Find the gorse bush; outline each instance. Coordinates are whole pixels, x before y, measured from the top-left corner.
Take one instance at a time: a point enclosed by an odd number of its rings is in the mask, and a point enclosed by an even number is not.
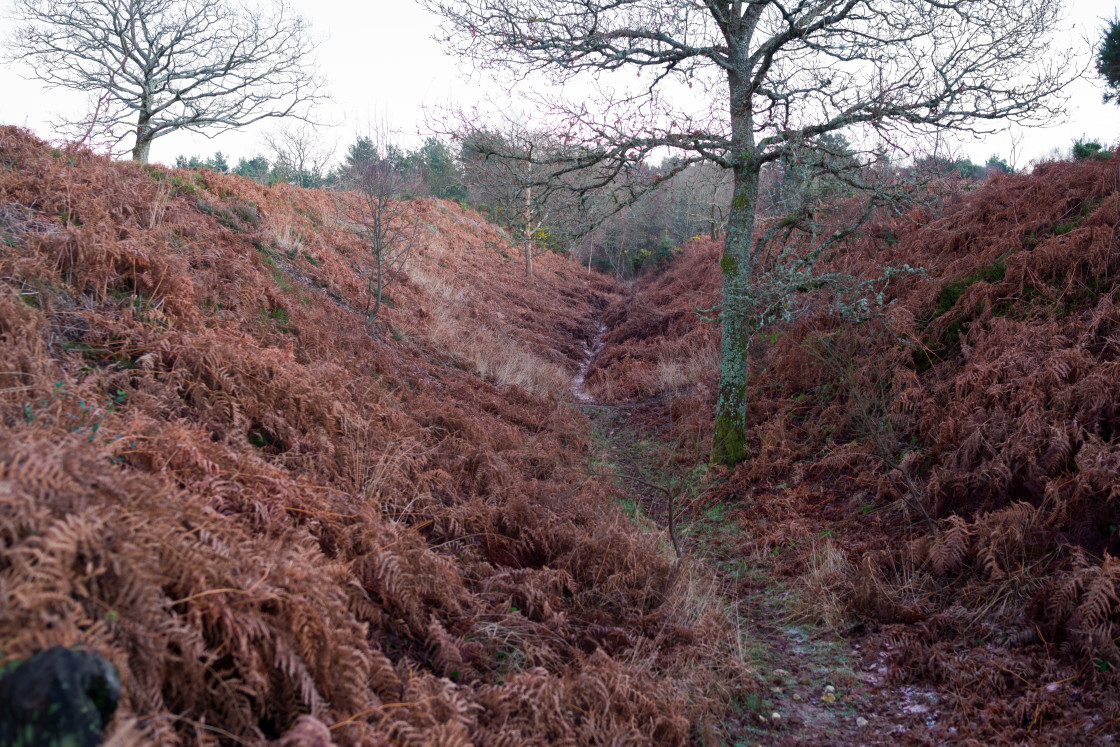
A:
[[[1099,142],[1094,140],[1076,140],[1072,147],[1072,154],[1075,160],[1082,161],[1082,160],[1106,158],[1110,156],[1110,151]]]
[[[1120,102],[1120,19],[1115,19],[1108,23],[1104,38],[1097,50],[1097,70],[1104,79],[1109,90],[1104,94],[1104,102]]]

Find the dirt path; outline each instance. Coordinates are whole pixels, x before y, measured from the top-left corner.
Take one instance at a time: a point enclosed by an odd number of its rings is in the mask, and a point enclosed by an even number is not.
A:
[[[760,696],[738,715],[734,745],[869,745],[932,744],[927,732],[940,716],[937,694],[931,691],[888,685],[887,651],[867,650],[869,639],[855,634],[849,638],[803,620],[792,610],[794,593],[788,581],[775,575],[766,562],[741,552],[745,539],[735,520],[735,512],[747,509],[717,505],[704,510],[694,510],[700,465],[686,474],[665,469],[663,455],[669,430],[652,422],[659,400],[622,403],[599,403],[583,388],[588,372],[603,349],[607,327],[600,321],[586,348],[586,356],[572,382],[572,394],[590,422],[595,442],[595,460],[603,473],[617,476],[626,493],[622,506],[637,522],[668,530],[670,505],[676,512],[675,528],[681,553],[707,565],[718,578],[731,612],[746,632],[749,649],[744,654],[757,673]]]

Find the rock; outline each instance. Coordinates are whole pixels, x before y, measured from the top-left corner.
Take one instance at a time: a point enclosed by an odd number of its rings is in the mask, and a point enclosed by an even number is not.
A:
[[[12,747],[31,747],[35,745],[69,745],[73,747],[93,747],[102,743],[102,729],[109,723],[116,708],[120,693],[120,682],[114,667],[98,655],[57,646],[41,652],[7,671],[0,678],[0,744]]]
[[[780,687],[771,687],[770,692],[771,690],[771,693],[776,695],[780,695],[783,693],[783,689]]]
[[[797,702],[801,702],[802,701],[802,697],[799,693],[795,693],[792,695],[792,699]]]
[[[858,717],[856,723],[857,727],[863,728],[869,725],[869,721],[863,717]]]
[[[771,720],[775,722],[777,722],[781,721],[782,717],[780,713],[775,711],[776,712],[772,712],[771,716]]]
[[[790,671],[780,668],[776,668],[778,669],[773,670],[773,676],[777,678],[783,678],[788,677],[791,675]]]
[[[826,685],[823,691],[827,694],[835,694],[836,690],[834,686],[830,685]]]

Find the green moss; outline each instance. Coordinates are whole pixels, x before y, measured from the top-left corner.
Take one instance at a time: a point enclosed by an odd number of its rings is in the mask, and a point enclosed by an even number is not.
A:
[[[745,190],[740,191],[734,196],[730,207],[732,212],[739,211],[747,211],[751,206],[752,201],[749,193]]]
[[[1003,257],[992,264],[976,269],[964,279],[951,282],[943,286],[939,294],[937,306],[929,320],[931,321],[949,312],[954,306],[967,289],[978,282],[997,283],[1002,281],[1006,275],[1007,265]]]
[[[737,264],[736,260],[730,252],[725,251],[721,256],[720,265],[724,277],[730,277],[734,275],[737,268]]]
[[[710,462],[714,465],[726,465],[730,466],[742,461],[746,458],[746,440],[744,424],[741,419],[728,414],[722,414],[717,418],[713,434]]]
[[[266,434],[260,431],[255,430],[249,432],[247,438],[249,443],[256,448],[265,448],[271,445],[271,441]]]

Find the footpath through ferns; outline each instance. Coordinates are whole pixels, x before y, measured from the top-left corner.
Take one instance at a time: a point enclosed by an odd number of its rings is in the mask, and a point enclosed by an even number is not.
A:
[[[711,503],[704,496],[726,480],[709,474],[700,460],[703,445],[682,446],[681,434],[674,417],[681,391],[640,396],[621,401],[598,401],[584,389],[584,369],[600,369],[598,356],[610,354],[612,345],[597,338],[587,351],[589,365],[582,369],[572,388],[594,431],[593,473],[616,480],[623,492],[619,499],[623,509],[640,531],[657,534],[685,561],[705,567],[714,583],[701,591],[723,601],[740,634],[740,656],[752,666],[758,689],[725,714],[725,732],[734,744],[813,745],[888,745],[898,743],[901,736],[923,732],[938,716],[938,696],[930,687],[908,687],[890,683],[883,660],[870,667],[861,666],[861,644],[848,639],[812,615],[806,615],[801,590],[775,570],[774,558],[753,552],[742,527],[748,511],[742,504]],[[599,322],[600,335],[609,339],[613,330]],[[631,294],[620,305],[626,307],[642,301]]]
[[[606,311],[604,346],[585,378],[588,395],[611,404],[648,463],[691,488],[679,491],[679,530],[685,550],[709,559],[762,650],[748,653],[764,685],[762,711],[778,710],[785,725],[810,696],[819,704],[829,667],[822,662],[806,665],[817,689],[809,694],[794,687],[806,641],[836,652],[830,726],[802,707],[802,720],[758,739],[788,743],[1021,744],[1110,744],[1120,733],[1120,563],[1120,196],[1120,159],[1042,164],[1028,174],[996,176],[982,185],[958,184],[939,204],[874,224],[821,263],[820,269],[860,280],[881,277],[883,265],[924,268],[884,287],[882,311],[856,324],[838,320],[829,294],[806,298],[796,319],[761,330],[752,344],[748,423],[750,459],[731,471],[704,471],[718,369],[719,244],[702,240],[687,246],[664,275],[637,283],[632,294]],[[663,524],[666,507],[651,502],[644,511]],[[860,731],[847,726],[862,715],[870,723]]]

